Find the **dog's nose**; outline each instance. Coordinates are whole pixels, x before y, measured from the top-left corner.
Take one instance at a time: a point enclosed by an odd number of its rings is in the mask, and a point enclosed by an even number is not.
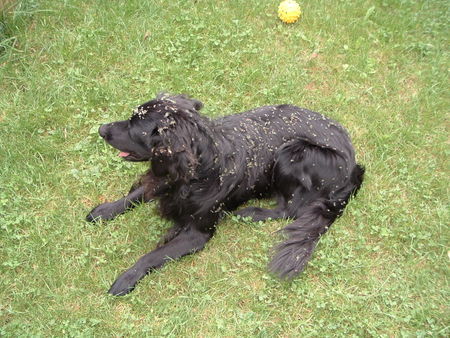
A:
[[[98,131],[99,135],[103,138],[106,138],[107,134],[107,126],[104,124],[100,126]]]

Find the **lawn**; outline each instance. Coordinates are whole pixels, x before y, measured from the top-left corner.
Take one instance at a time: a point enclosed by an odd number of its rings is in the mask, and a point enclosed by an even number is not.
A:
[[[449,63],[448,19],[450,6],[448,0],[409,0],[301,1],[303,18],[292,26],[281,23],[276,16],[278,1],[256,0],[142,1],[22,0],[0,16],[0,336],[224,336],[292,337],[297,336],[450,336],[449,271],[448,155]],[[96,134],[99,124],[128,117],[134,107],[163,90],[190,95],[205,102],[204,114],[214,118],[267,104],[292,103],[323,113],[345,124],[352,137],[359,161],[366,166],[367,175],[362,190],[318,245],[311,263],[302,275],[291,282],[281,282],[266,271],[271,248],[279,239],[273,234],[289,221],[254,223],[229,216],[222,221],[216,235],[201,253],[173,262],[144,279],[131,295],[115,298],[105,293],[116,276],[152,248],[169,224],[159,217],[155,204],[144,205],[108,223],[93,225],[83,221],[88,211],[98,203],[119,198],[147,166],[125,162]],[[252,205],[271,205],[271,201],[251,201]]]

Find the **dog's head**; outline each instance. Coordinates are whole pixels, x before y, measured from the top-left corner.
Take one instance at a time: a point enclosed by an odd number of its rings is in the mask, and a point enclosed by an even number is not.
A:
[[[119,156],[128,161],[146,161],[151,160],[153,164],[153,170],[159,171],[160,175],[171,174],[175,179],[182,176],[180,172],[186,175],[193,170],[197,161],[193,147],[193,136],[201,123],[201,119],[198,112],[203,106],[201,102],[182,95],[171,96],[167,94],[159,94],[155,99],[145,103],[136,108],[129,120],[119,121],[101,125],[99,129],[100,136],[112,146],[120,151]],[[170,166],[177,167],[176,172],[171,172]]]

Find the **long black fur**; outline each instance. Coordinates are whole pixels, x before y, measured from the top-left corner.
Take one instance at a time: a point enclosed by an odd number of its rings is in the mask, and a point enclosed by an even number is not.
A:
[[[122,151],[121,156],[130,161],[150,161],[152,167],[130,191],[129,195],[115,202],[105,203],[92,210],[87,217],[90,222],[99,219],[111,219],[140,202],[158,199],[162,216],[172,220],[174,224],[161,241],[156,249],[143,256],[133,267],[123,273],[114,283],[109,291],[113,295],[122,295],[131,291],[139,280],[152,270],[160,267],[168,261],[201,250],[214,233],[218,222],[227,212],[235,210],[243,203],[254,198],[275,197],[279,204],[274,210],[251,207],[236,211],[238,215],[256,220],[290,218],[294,221],[282,230],[286,240],[275,248],[274,255],[269,267],[272,272],[283,278],[292,278],[304,269],[320,237],[342,213],[351,196],[355,194],[362,183],[364,169],[355,162],[355,153],[348,134],[340,124],[320,114],[291,105],[264,106],[242,113],[211,120],[199,114],[202,103],[182,95],[159,94],[157,98],[138,107],[130,119],[102,125],[99,130],[100,135],[113,146]]]

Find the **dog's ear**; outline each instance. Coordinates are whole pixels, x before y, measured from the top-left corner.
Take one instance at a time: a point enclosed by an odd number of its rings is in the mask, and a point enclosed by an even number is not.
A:
[[[199,163],[196,152],[193,148],[192,135],[189,127],[189,123],[180,123],[176,128],[168,128],[161,131],[161,144],[153,150],[154,155],[165,158],[166,168],[167,173],[173,181],[183,180],[184,181],[188,181],[193,178],[195,178],[197,167]]]
[[[167,101],[174,104],[181,110],[195,111],[196,112],[202,109],[203,105],[203,103],[198,100],[190,98],[189,96],[181,94],[179,95],[173,95],[168,93],[162,92],[157,95],[156,99],[160,100]]]

